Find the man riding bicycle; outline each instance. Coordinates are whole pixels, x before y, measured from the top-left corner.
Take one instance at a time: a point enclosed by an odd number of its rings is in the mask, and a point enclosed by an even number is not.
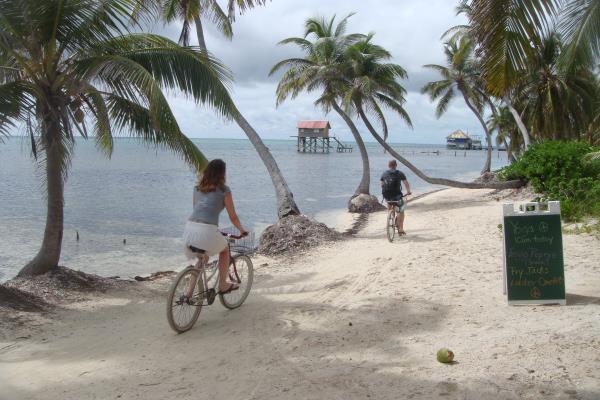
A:
[[[399,211],[396,217],[396,225],[399,235],[405,235],[404,227],[403,227],[405,215],[404,213],[405,205],[404,197],[402,191],[402,183],[406,190],[406,196],[411,195],[410,186],[404,173],[398,170],[396,160],[392,159],[388,164],[389,169],[384,172],[381,177],[382,194],[388,205],[388,210],[397,205]]]

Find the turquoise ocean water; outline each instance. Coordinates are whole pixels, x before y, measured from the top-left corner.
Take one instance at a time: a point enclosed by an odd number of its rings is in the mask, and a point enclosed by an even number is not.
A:
[[[181,160],[167,151],[154,149],[135,140],[123,138],[116,140],[114,153],[110,161],[97,151],[92,141],[78,140],[65,192],[65,233],[61,264],[98,274],[127,276],[154,271],[178,268],[185,261],[182,257],[180,236],[185,219],[190,213],[195,175]],[[10,278],[36,253],[43,233],[46,212],[43,191],[43,171],[33,162],[27,140],[15,136],[0,144],[0,281]],[[337,212],[344,209],[361,176],[361,162],[357,148],[353,153],[299,154],[293,141],[285,140],[265,141],[276,158],[302,212],[331,225]],[[259,232],[276,220],[276,201],[269,176],[248,140],[196,139],[196,143],[209,158],[222,158],[228,163],[228,183],[233,190],[236,207],[244,225]],[[485,157],[485,151],[455,152],[438,145],[418,145],[396,144],[395,148],[401,151],[412,162],[432,176],[468,180],[478,176]],[[372,175],[371,192],[380,196],[379,177],[390,159],[376,143],[368,143]],[[435,189],[401,167],[406,173],[415,194]],[[506,164],[506,153],[494,151],[493,168]],[[441,155],[427,154],[438,149]],[[76,230],[80,236],[80,242],[75,241]],[[227,226],[226,215],[221,222]]]

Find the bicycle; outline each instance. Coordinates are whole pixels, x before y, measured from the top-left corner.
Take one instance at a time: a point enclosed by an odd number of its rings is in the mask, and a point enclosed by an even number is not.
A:
[[[401,201],[403,206],[404,202],[404,198],[411,194],[409,193],[405,194],[407,195],[403,195],[399,201],[386,201],[388,205],[393,205],[389,208],[386,227],[388,241],[391,243],[394,239],[396,233],[397,227],[396,223],[397,215],[400,211],[400,203]]]
[[[253,281],[253,265],[248,253],[254,250],[253,241],[253,235],[244,236],[221,232],[227,239],[230,262],[229,269],[229,282],[240,285],[238,289],[224,293],[218,293],[219,272],[218,265],[218,260],[208,263],[209,258],[204,250],[189,245],[189,249],[197,255],[198,260],[195,265],[188,266],[177,275],[169,290],[167,304],[167,317],[170,327],[178,333],[182,333],[192,328],[200,314],[202,307],[212,305],[217,295],[222,305],[230,310],[240,307],[246,299],[250,291]],[[247,242],[237,242],[243,239]],[[208,284],[213,281],[212,285]]]

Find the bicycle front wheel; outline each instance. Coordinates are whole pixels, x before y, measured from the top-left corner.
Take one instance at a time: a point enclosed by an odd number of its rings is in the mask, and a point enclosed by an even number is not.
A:
[[[387,226],[387,237],[389,241],[389,242],[393,242],[394,236],[395,238],[396,226],[396,215],[394,211],[393,210],[388,213]]]
[[[248,256],[240,255],[233,258],[230,264],[228,278],[230,282],[239,285],[239,289],[220,295],[220,300],[223,306],[229,309],[234,309],[240,307],[246,299],[251,289],[253,281],[253,265],[251,260]]]
[[[169,291],[167,303],[167,317],[170,327],[178,333],[182,333],[192,328],[198,318],[201,311],[204,298],[204,288],[202,276],[197,268],[190,266],[179,273],[176,277]]]

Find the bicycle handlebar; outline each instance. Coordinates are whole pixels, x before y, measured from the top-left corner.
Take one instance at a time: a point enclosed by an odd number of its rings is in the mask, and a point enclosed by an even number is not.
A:
[[[229,233],[221,232],[222,235],[229,238],[236,240],[238,240],[248,236],[249,232],[245,232],[241,235],[236,235]]]

